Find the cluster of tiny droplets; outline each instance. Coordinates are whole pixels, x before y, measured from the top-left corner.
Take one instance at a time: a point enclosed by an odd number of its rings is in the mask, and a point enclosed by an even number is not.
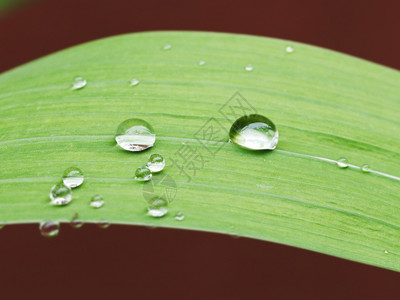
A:
[[[56,184],[52,187],[49,195],[50,199],[50,203],[57,206],[64,206],[69,204],[73,200],[72,194],[72,190],[82,185],[84,181],[84,174],[82,170],[78,168],[74,167],[70,167],[64,171],[62,178],[62,182]],[[49,238],[54,237],[58,235],[60,226],[59,222],[49,220],[40,223],[39,228],[42,235]],[[100,195],[94,195],[89,203],[90,206],[96,208],[101,208],[104,204],[104,198]],[[74,213],[70,221],[70,225],[74,228],[78,228],[82,227],[83,223],[79,218],[78,213]],[[100,222],[104,224],[104,221]],[[103,228],[104,226],[99,226]]]
[[[239,126],[234,127],[234,132],[231,137],[230,141],[242,147],[253,150],[267,149],[274,150],[278,141],[277,131],[271,131],[275,140],[271,143],[272,136],[268,137],[265,135],[266,130],[254,127],[250,121]],[[84,180],[83,172],[77,168],[68,168],[64,173],[62,182],[53,186],[50,192],[51,203],[55,205],[68,205],[72,200],[71,190],[81,185]],[[116,137],[117,142],[123,149],[131,151],[142,151],[153,146],[155,140],[147,137],[152,135],[147,133],[145,138],[140,132],[132,130],[133,134],[127,133],[123,135]],[[134,179],[138,181],[146,182],[151,180],[154,173],[159,173],[165,168],[165,159],[159,154],[152,154],[149,158],[146,165],[137,168]],[[168,202],[162,198],[156,197],[153,202],[149,204],[148,209],[149,215],[156,217],[163,217],[168,211]],[[43,236],[50,237],[56,236],[59,231],[59,223],[51,221],[47,221],[40,224],[40,229]],[[102,195],[94,195],[90,201],[90,206],[96,208],[101,208],[104,204],[104,200]],[[87,85],[87,81],[82,77],[76,77],[72,85],[72,90],[78,90],[82,89]],[[76,212],[72,218],[70,223],[72,227],[79,228],[84,224],[79,218]],[[348,168],[349,164],[347,158],[339,158],[336,162],[337,166],[342,169]],[[181,222],[185,217],[183,211],[178,211],[174,218]],[[274,128],[273,123],[269,120],[262,116],[258,116],[265,119],[265,128]],[[130,79],[130,86],[135,87],[139,85],[140,81],[136,78]],[[97,223],[100,228],[106,228],[111,224],[104,220]],[[367,173],[371,170],[368,165],[364,165],[358,168],[363,172]],[[295,49],[291,46],[286,46],[285,53],[293,53]],[[250,72],[254,70],[253,65],[249,64],[245,66],[245,71]],[[163,50],[170,50],[173,46],[167,43],[163,46]],[[201,66],[205,65],[205,60],[200,60],[198,65]],[[241,142],[237,142],[237,135],[239,135]],[[253,141],[246,143],[246,138]],[[253,143],[258,138],[259,143]],[[147,131],[151,133],[151,128]],[[131,119],[124,122],[135,120]],[[134,140],[136,138],[136,145]],[[235,123],[240,120],[239,118]]]
[[[84,180],[83,172],[77,168],[68,168],[63,175],[62,182],[53,186],[50,192],[50,200],[53,205],[68,205],[72,200],[72,190],[82,184]],[[125,131],[122,135],[117,133],[116,138],[117,142],[123,149],[131,151],[141,151],[153,146],[155,140],[155,136],[151,137],[152,130],[150,125],[146,134],[137,130],[132,130],[125,128],[127,122],[131,122],[131,128],[134,128],[135,119],[125,121],[120,125],[124,126]],[[148,181],[152,179],[153,174],[161,172],[165,166],[165,160],[160,154],[152,154],[149,158],[147,164],[138,168],[135,173],[135,181]],[[167,210],[165,204],[162,199],[158,199],[149,206],[149,214],[156,216],[161,216],[165,214]],[[50,220],[41,224],[40,228],[43,235],[50,237],[58,234],[59,226]],[[86,79],[80,76],[75,78],[71,90],[82,90],[87,84]],[[90,201],[90,206],[96,208],[100,208],[105,204],[102,195],[94,195]],[[71,225],[75,228],[81,227],[83,223],[79,220],[77,212],[72,216]],[[136,78],[130,79],[130,86],[136,87],[141,82]],[[183,212],[177,212],[175,219],[181,221],[184,217]],[[170,50],[173,46],[168,43],[163,46],[163,50]],[[250,64],[245,67],[245,71],[253,71],[253,66]],[[205,60],[199,60],[199,66],[205,65]],[[288,53],[291,47],[287,47],[286,50]],[[136,124],[137,128],[143,124]],[[103,228],[108,226],[98,225]],[[109,222],[101,222],[106,224]]]

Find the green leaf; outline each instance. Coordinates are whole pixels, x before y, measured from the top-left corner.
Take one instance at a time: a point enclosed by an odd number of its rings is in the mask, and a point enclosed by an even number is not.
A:
[[[85,223],[107,220],[111,223],[149,225],[227,233],[291,245],[394,270],[400,270],[400,180],[400,100],[400,75],[398,71],[335,52],[293,42],[243,35],[190,32],[151,32],[119,36],[88,43],[51,55],[0,75],[0,221],[8,223],[26,223],[47,220],[68,222],[76,212]],[[280,140],[276,150],[267,152],[247,151],[227,142],[227,133],[234,117],[229,113],[240,114],[240,104],[273,120],[279,130]],[[113,136],[119,123],[129,118],[141,118],[150,123],[156,132],[157,140],[153,148],[140,153],[129,153],[117,147]],[[74,165],[85,171],[85,183],[73,191],[73,201],[66,207],[49,206],[48,193],[53,184],[58,183],[64,169]],[[176,196],[170,204],[168,216],[157,219],[147,215],[143,190],[153,183],[156,193],[163,190],[161,182],[165,177],[177,184]],[[152,153],[162,154],[166,159],[167,166],[161,174],[154,175],[151,183],[141,184],[132,180],[136,168],[144,164]],[[90,197],[101,193],[105,200],[104,208],[96,209],[89,207]],[[75,76],[83,76],[89,83],[82,90],[70,90]],[[345,156],[352,165],[344,169],[338,168],[334,161]],[[373,171],[365,174],[358,167],[367,163]],[[184,211],[184,220],[176,221],[173,214]],[[136,86],[129,86],[133,77],[141,82]],[[244,69],[249,63],[253,66],[252,72]],[[285,51],[288,46],[295,50],[291,53]],[[173,47],[164,51],[166,43]],[[211,123],[214,132],[209,136]],[[175,191],[171,185],[168,193]]]

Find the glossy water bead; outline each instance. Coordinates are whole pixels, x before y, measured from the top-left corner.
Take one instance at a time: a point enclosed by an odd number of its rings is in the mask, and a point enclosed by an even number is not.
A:
[[[185,216],[183,211],[178,211],[175,215],[175,220],[180,221],[184,220]]]
[[[149,159],[147,163],[147,166],[153,174],[154,173],[160,172],[164,169],[165,165],[165,159],[159,154],[152,154]]]
[[[135,152],[146,150],[154,145],[156,138],[155,132],[151,125],[147,122],[141,119],[129,119],[122,122],[118,127],[115,135],[115,139],[118,145],[125,150]]]
[[[350,165],[348,165],[348,160],[345,158],[339,158],[336,162],[336,163],[338,167],[344,169],[342,168],[346,168]]]
[[[76,77],[74,80],[73,85],[72,83],[72,88],[70,89],[74,90],[78,90],[83,88],[87,85],[87,81],[82,77]]]
[[[137,168],[134,179],[137,181],[148,181],[152,178],[152,174],[150,170],[147,166],[143,166],[138,168]]]
[[[58,222],[50,221],[40,222],[39,228],[42,236],[49,238],[54,237],[58,235],[59,231],[60,224]]]
[[[230,139],[233,143],[238,145],[244,148],[254,150],[271,150],[275,149],[278,142],[279,136],[277,128],[271,120],[261,115],[256,114],[252,114],[243,116],[236,120],[231,127],[229,134]]]
[[[60,183],[55,185],[51,188],[49,196],[52,204],[57,205],[66,205],[70,203],[72,199],[72,193],[70,188],[62,183]]]
[[[155,196],[157,197],[155,197],[149,201],[148,212],[149,215],[153,217],[161,217],[167,214],[168,210],[168,201],[161,197]]]
[[[131,86],[135,86],[139,85],[140,81],[138,79],[134,78],[132,80],[131,78],[130,85]]]
[[[71,167],[67,169],[66,169],[63,174],[63,182],[67,187],[74,188],[79,186],[83,183],[84,179],[84,175],[81,169],[80,169],[76,167]]]
[[[104,199],[102,195],[97,194],[92,197],[90,202],[90,206],[96,208],[101,208],[104,204]]]

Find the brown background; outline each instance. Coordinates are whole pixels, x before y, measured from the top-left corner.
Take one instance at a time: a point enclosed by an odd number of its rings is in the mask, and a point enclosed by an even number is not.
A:
[[[398,299],[400,290],[400,277],[397,273],[298,249],[244,238],[236,239],[226,236],[206,233],[160,229],[153,230],[131,226],[112,226],[105,231],[89,224],[77,231],[64,224],[59,237],[52,240],[41,238],[36,225],[6,227],[0,231],[0,299],[48,299],[52,296],[62,299],[247,299]],[[149,30],[205,30],[254,34],[295,40],[337,50],[400,69],[400,1],[311,1],[289,0],[259,1],[177,0],[173,1],[137,0],[41,0],[14,9],[0,17],[0,72],[49,53],[83,42],[116,34]]]

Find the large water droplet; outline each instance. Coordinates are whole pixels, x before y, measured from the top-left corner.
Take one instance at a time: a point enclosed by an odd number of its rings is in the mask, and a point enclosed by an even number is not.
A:
[[[41,222],[39,228],[42,236],[50,238],[58,235],[59,231],[60,224],[58,222],[50,221],[44,221],[46,222]]]
[[[104,204],[104,200],[102,195],[96,194],[98,195],[95,195],[91,198],[90,205],[91,206],[95,208],[101,208]]]
[[[149,159],[147,165],[147,166],[153,174],[154,173],[160,172],[164,169],[165,165],[165,159],[159,154],[152,154]]]
[[[77,229],[82,227],[83,226],[83,222],[79,219],[78,213],[74,213],[72,217],[70,222],[70,226]]]
[[[132,152],[142,151],[149,148],[153,146],[156,138],[154,131],[150,124],[143,120],[139,119],[128,119],[123,122],[118,126],[117,131],[115,135],[115,139],[119,146],[124,149],[128,151],[134,151]]]
[[[138,79],[135,78],[130,81],[130,86],[136,86],[140,83]]]
[[[143,166],[138,168],[137,168],[134,179],[137,181],[148,181],[152,178],[152,174],[150,170],[147,166]]]
[[[155,197],[149,201],[148,212],[149,215],[153,217],[161,217],[167,214],[168,210],[168,201],[161,197]]]
[[[81,89],[87,85],[87,81],[82,77],[76,77],[72,85],[72,90],[76,90]]]
[[[337,166],[340,168],[347,168],[348,166],[348,160],[345,158],[339,158],[336,162]]]
[[[175,216],[175,220],[180,221],[184,220],[185,216],[184,217],[184,212],[182,211],[178,211]]]
[[[83,183],[84,179],[84,175],[82,171],[78,168],[74,167],[69,167],[71,168],[66,169],[63,174],[63,181],[64,185],[70,188],[74,188],[79,186]]]
[[[253,66],[250,64],[246,66],[245,69],[245,70],[251,72],[249,71],[253,71]]]
[[[51,189],[49,196],[50,196],[51,203],[55,205],[66,205],[70,203],[72,199],[72,196],[71,189],[63,184],[64,183],[61,183],[54,185]]]
[[[287,53],[292,53],[294,51],[293,47],[289,46],[287,46],[285,50]]]
[[[366,164],[364,165],[363,165],[360,167],[361,171],[365,173],[369,173],[371,171],[369,166],[370,165]]]
[[[257,150],[262,150],[267,149],[271,150],[275,149],[278,142],[279,136],[278,131],[272,121],[265,117],[257,114],[253,114],[251,115],[246,115],[236,120],[233,124],[230,130],[229,135],[231,141],[236,144],[240,146],[248,149]]]

